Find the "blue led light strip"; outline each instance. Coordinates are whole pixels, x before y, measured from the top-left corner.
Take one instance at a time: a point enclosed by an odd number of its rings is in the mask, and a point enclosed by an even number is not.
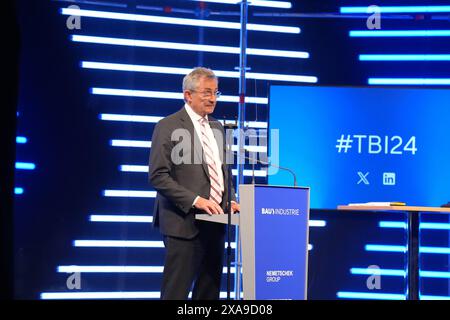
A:
[[[363,31],[359,30],[354,30],[349,33],[350,37],[446,37],[450,36],[450,30],[392,30],[372,30],[368,31],[364,30]]]
[[[164,244],[163,241],[156,241],[134,240],[73,240],[73,247],[111,247],[117,248],[115,247],[130,248],[164,248]],[[236,243],[232,241],[231,246],[234,250],[236,247]],[[224,244],[225,247],[228,244]]]
[[[107,121],[118,121],[133,122],[152,123],[156,123],[162,119],[164,118],[159,116],[150,116],[138,115],[116,114],[99,114],[99,119]]]
[[[244,123],[244,127],[260,129],[266,129],[268,128],[268,124],[267,122],[253,121],[245,121]],[[230,123],[235,124],[235,121],[233,120],[227,120],[225,121],[221,119],[218,121],[221,122],[223,124],[226,122],[228,124]]]
[[[337,292],[337,297],[343,299],[343,298],[354,299],[364,299],[383,300],[406,300],[406,295],[402,294],[398,294],[378,293],[356,292],[353,292],[339,291],[341,292]]]
[[[100,114],[99,119],[106,121],[118,121],[133,122],[152,123],[156,123],[164,118],[162,117],[151,116],[137,115],[115,114]],[[267,129],[268,125],[267,122],[249,121],[244,122],[244,126],[252,128]],[[230,120],[226,120],[227,123],[234,123],[234,121]],[[225,120],[218,120],[223,124]]]
[[[450,54],[362,54],[358,56],[360,61],[450,61]]]
[[[126,147],[147,148],[151,148],[151,141],[139,140],[128,140],[114,139],[110,141],[110,145],[116,147]],[[266,153],[267,151],[267,146],[248,145],[244,145],[244,149],[250,152],[259,152]],[[238,150],[238,146],[234,144],[231,148],[231,150],[237,152]]]
[[[133,172],[144,173],[148,174],[149,170],[148,166],[138,165],[120,165],[119,170],[123,172]],[[268,175],[267,174],[266,170],[254,170],[254,176],[257,177],[265,177]],[[251,170],[244,170],[244,176],[253,176],[253,171]],[[237,171],[236,169],[232,169],[232,173],[233,175],[237,175]]]
[[[131,266],[127,265],[119,266],[87,266],[71,265],[69,266],[58,266],[57,272],[62,273],[73,273],[77,272],[84,273],[163,273],[163,266]],[[235,267],[230,268],[230,273],[235,273]],[[223,273],[227,273],[227,267],[223,267]]]
[[[110,145],[116,147],[127,147],[146,148],[151,148],[152,143],[151,141],[139,140],[126,140],[118,139],[114,139],[110,141]]]
[[[45,292],[41,293],[40,298],[43,300],[65,300],[88,299],[160,299],[160,291],[117,291],[115,292]],[[227,296],[227,292],[220,292],[220,298],[225,299]],[[230,291],[230,297],[233,298],[235,297],[235,293]],[[191,297],[191,292],[188,296]],[[242,298],[242,291],[241,296]]]
[[[16,138],[16,143],[20,144],[24,144],[27,143],[27,139],[26,137],[18,136]]]
[[[420,300],[450,300],[450,296],[441,296],[425,295],[420,295]]]
[[[394,78],[368,78],[368,85],[450,85],[450,78]]]
[[[36,167],[37,166],[33,163],[20,162],[16,162],[15,164],[15,168],[19,170],[34,170]]]
[[[167,92],[155,91],[135,90],[123,89],[101,88],[91,88],[91,93],[99,95],[123,96],[130,97],[154,98],[173,99],[184,100],[183,93],[177,92]],[[268,104],[268,98],[250,97],[245,98],[246,103],[264,104]],[[221,95],[218,101],[225,102],[231,102],[235,103],[239,102],[239,96],[231,96]]]
[[[116,215],[91,215],[89,219],[90,221],[95,222],[116,222],[137,223],[152,223],[153,221],[153,217],[151,216],[139,215],[128,215],[118,214]]]
[[[73,247],[95,247],[114,248],[118,247],[125,248],[164,248],[164,245],[162,241],[154,241],[132,240],[73,240]],[[236,243],[232,241],[231,246],[232,249],[236,249]],[[312,250],[313,246],[310,244],[308,244],[308,250]],[[225,243],[224,246],[228,246]]]
[[[450,224],[448,223],[427,223],[423,222],[419,224],[419,228],[421,229],[440,230],[450,230]],[[379,223],[379,227],[384,228],[393,228],[406,229],[408,225],[404,222],[388,221],[380,221]]]
[[[156,191],[151,191],[131,190],[104,190],[103,192],[103,196],[108,197],[123,197],[142,198],[155,198],[156,196]]]
[[[392,252],[399,252],[404,253],[408,250],[406,250],[406,246],[386,245],[367,244],[366,246],[365,244],[365,250],[368,251],[373,251]]]
[[[450,272],[431,271],[422,271],[422,270],[420,272],[419,271],[420,277],[429,278],[441,278],[450,279]]]
[[[450,6],[379,6],[376,8],[376,12],[385,13],[439,13],[450,12]],[[373,13],[374,9],[371,8],[369,11],[369,6],[364,7],[341,7],[340,12],[344,14],[363,13]]]
[[[15,187],[14,190],[14,192],[16,195],[20,195],[24,193],[24,189],[20,187]]]
[[[192,71],[192,68],[181,68],[163,67],[143,65],[108,63],[87,61],[81,61],[81,67],[83,68],[103,70],[123,71],[136,72],[155,73],[170,74],[185,75]],[[286,81],[290,82],[313,83],[317,83],[317,77],[300,75],[286,75],[280,74],[258,73],[246,72],[246,78],[251,79],[271,81]],[[218,77],[233,78],[239,78],[239,72],[218,70],[213,71]]]
[[[405,253],[407,250],[406,246],[386,245],[368,244],[366,245],[365,246],[365,250],[368,251],[394,252]],[[440,254],[450,254],[450,248],[446,247],[430,247],[423,246],[419,247],[419,253]]]
[[[427,223],[422,222],[419,227],[420,229],[424,229],[441,230],[450,230],[450,224],[448,223]]]
[[[450,248],[446,247],[420,247],[419,250],[420,253],[440,254],[450,254]]]
[[[160,299],[160,291],[119,291],[117,292],[47,292],[41,293],[40,298],[43,300],[61,300],[94,299]]]
[[[256,177],[266,177],[267,175],[267,171],[265,170],[254,170],[254,174],[252,170],[248,170],[246,169],[244,170],[243,171],[243,175],[249,177],[255,176]],[[232,173],[235,177],[237,174],[237,169],[232,169]]]
[[[406,277],[407,273],[406,270],[396,269],[382,269],[360,268],[351,268],[350,270],[351,274],[362,275],[372,275],[389,276],[393,276]],[[450,279],[450,272],[431,271],[419,270],[419,276],[423,278],[441,278]]]
[[[164,248],[164,245],[162,241],[150,241],[118,240],[73,240],[73,247],[115,247],[138,248]]]
[[[80,35],[71,35],[72,42],[115,45],[138,47],[166,49],[192,51],[210,52],[214,53],[237,54],[241,53],[239,47],[192,44],[188,43],[168,42],[154,41],[133,39],[121,38],[103,37]],[[297,51],[277,50],[265,49],[247,48],[246,55],[252,55],[291,58],[297,58],[306,59],[310,57],[308,52]]]
[[[311,227],[326,227],[327,223],[325,220],[309,220],[308,222],[308,226]]]
[[[158,16],[137,14],[133,14],[113,12],[89,10],[66,8],[61,8],[61,14],[65,15],[81,17],[100,18],[126,21],[141,22],[165,24],[181,25],[185,26],[218,28],[240,30],[241,24],[237,22],[215,21],[209,20],[178,18]],[[280,33],[299,34],[301,30],[297,27],[290,27],[273,25],[251,24],[247,24],[247,30],[252,31],[275,32]]]
[[[391,276],[398,276],[405,277],[406,275],[406,271],[404,270],[390,269],[381,269],[361,268],[351,268],[350,271],[351,274],[362,275],[370,275]]]
[[[119,168],[120,171],[125,172],[133,172],[144,173],[148,173],[149,169],[149,167],[145,165],[120,165]]]
[[[100,0],[101,1],[89,0],[51,0],[53,1],[68,2],[84,4],[91,5],[102,6],[106,6],[122,8],[127,8],[127,4],[125,3],[120,3],[108,1]]]
[[[290,2],[280,1],[253,0],[248,2],[248,5],[251,6],[267,7],[276,8],[289,9],[293,6]],[[240,3],[242,1],[238,0],[190,0],[193,1],[210,2],[214,3],[227,4],[233,4],[235,5]]]
[[[94,214],[89,216],[89,221],[94,222],[109,222],[132,223],[153,223],[153,216],[140,215],[120,214],[113,214],[115,215],[107,214],[109,215],[103,214],[104,215],[98,214]],[[326,227],[326,221],[322,220],[309,220],[309,227]]]
[[[392,221],[379,221],[379,227],[384,228],[397,228],[406,229],[407,227],[407,226],[406,222]]]

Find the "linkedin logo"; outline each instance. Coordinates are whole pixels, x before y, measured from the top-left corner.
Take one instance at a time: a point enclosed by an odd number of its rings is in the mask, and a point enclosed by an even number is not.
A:
[[[396,185],[396,174],[392,172],[387,172],[383,173],[383,185]]]

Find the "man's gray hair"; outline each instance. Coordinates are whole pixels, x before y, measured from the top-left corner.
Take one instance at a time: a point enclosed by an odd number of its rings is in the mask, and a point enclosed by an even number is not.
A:
[[[210,79],[214,79],[218,81],[217,77],[212,70],[207,68],[201,67],[196,67],[188,74],[184,77],[183,82],[182,88],[183,92],[187,90],[196,90],[199,80],[204,77]]]

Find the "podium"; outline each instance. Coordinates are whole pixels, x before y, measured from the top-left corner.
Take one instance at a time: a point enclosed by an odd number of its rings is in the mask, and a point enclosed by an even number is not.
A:
[[[306,187],[293,187],[258,185],[240,185],[239,189],[241,213],[232,215],[232,224],[239,226],[239,232],[242,257],[243,299],[248,300],[281,299],[286,300],[302,300],[307,298],[308,237],[309,206],[309,199],[310,189]],[[196,215],[197,219],[220,223],[227,223],[227,215],[203,215]]]

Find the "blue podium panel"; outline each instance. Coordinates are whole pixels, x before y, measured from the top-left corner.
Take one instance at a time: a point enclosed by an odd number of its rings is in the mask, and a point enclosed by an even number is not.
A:
[[[309,188],[279,187],[256,185],[240,185],[241,215],[241,226],[243,261],[244,299],[306,299],[307,277],[308,231],[309,209]]]
[[[306,299],[308,235],[308,226],[309,208],[308,204],[309,196],[309,190],[305,189],[281,187],[266,187],[260,186],[255,189],[255,278],[256,299]]]

